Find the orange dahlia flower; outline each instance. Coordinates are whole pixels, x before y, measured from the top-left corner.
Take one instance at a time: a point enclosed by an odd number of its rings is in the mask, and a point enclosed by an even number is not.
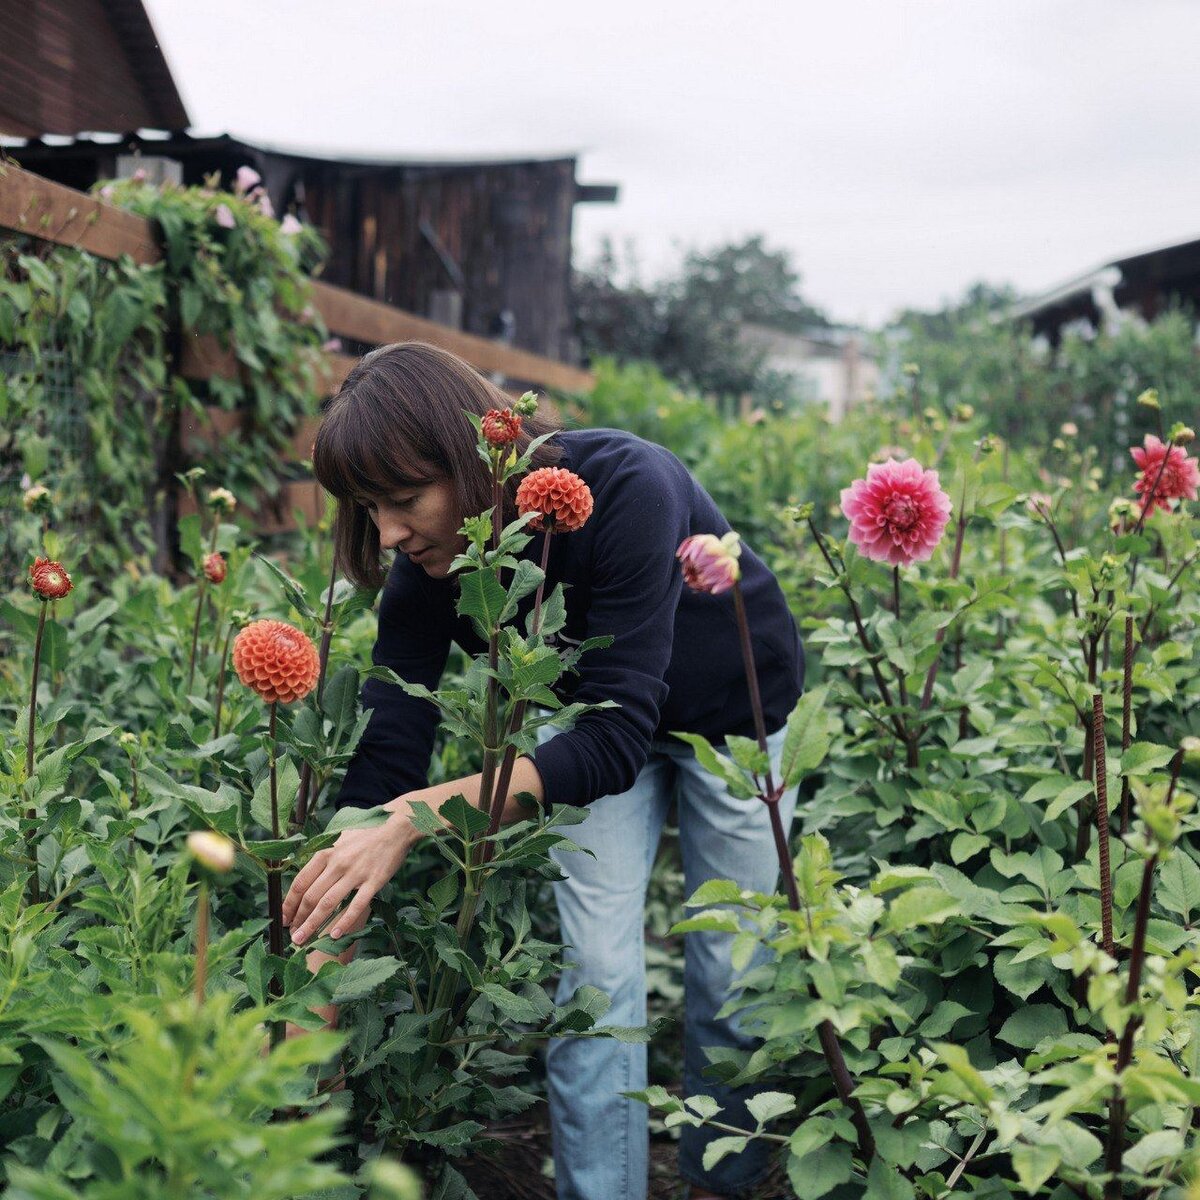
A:
[[[484,438],[491,446],[502,446],[510,444],[517,439],[521,428],[521,417],[510,409],[493,409],[488,411],[482,419],[481,425]]]
[[[523,515],[532,511],[541,515],[529,523],[529,528],[543,530],[548,517],[552,531],[575,531],[587,521],[593,509],[593,498],[589,488],[579,476],[564,468],[548,467],[533,471],[521,482],[516,494],[517,509]]]
[[[227,573],[227,564],[222,554],[214,552],[206,556],[203,563],[204,574],[211,583],[219,585],[225,580]]]
[[[240,631],[234,641],[232,652],[233,664],[241,681],[269,703],[279,702],[288,703],[304,698],[315,686],[319,678],[320,664],[317,649],[309,638],[297,628],[283,621],[266,619],[253,622]]]
[[[66,596],[73,588],[72,580],[60,562],[40,557],[36,557],[30,569],[31,584],[36,594],[43,600],[57,600]]]

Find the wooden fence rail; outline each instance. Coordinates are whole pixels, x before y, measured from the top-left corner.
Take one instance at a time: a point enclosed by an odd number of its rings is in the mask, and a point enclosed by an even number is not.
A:
[[[410,340],[424,341],[453,352],[485,374],[499,374],[512,384],[532,386],[559,392],[588,392],[595,381],[590,373],[567,364],[451,328],[336,286],[313,280],[313,303],[330,332],[371,346]],[[126,255],[143,265],[159,261],[162,253],[153,222],[0,159],[0,231],[7,230],[80,249],[110,261]],[[234,377],[237,371],[236,357],[213,339],[184,332],[180,371],[184,377],[197,380]],[[320,502],[319,490],[309,481],[286,484],[279,511],[288,515],[259,513],[259,525],[265,531],[288,527],[293,506],[314,517]],[[184,445],[236,436],[240,420],[237,414],[209,407],[204,422],[190,420],[182,430]],[[328,351],[324,355],[328,391],[334,392],[358,360],[353,356]],[[320,418],[301,421],[290,443],[294,461],[306,459]]]

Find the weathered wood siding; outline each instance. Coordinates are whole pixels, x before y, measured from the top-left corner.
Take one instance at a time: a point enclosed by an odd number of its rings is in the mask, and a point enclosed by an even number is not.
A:
[[[153,92],[160,61],[143,11],[125,0],[0,0],[0,133],[22,136],[44,133],[74,134],[82,130],[127,130],[177,124],[186,117],[181,105],[164,104]]]

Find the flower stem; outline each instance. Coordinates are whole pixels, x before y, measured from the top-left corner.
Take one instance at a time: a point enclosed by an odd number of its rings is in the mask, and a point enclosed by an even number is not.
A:
[[[234,635],[235,623],[231,621],[227,632],[222,650],[215,703],[214,726],[214,739],[219,738],[221,734],[221,720],[230,644]]]
[[[874,1139],[861,1103],[853,1094],[856,1084],[847,1066],[832,1023],[826,1019],[818,1025],[818,1038],[835,1088],[841,1100],[848,1108],[858,1136],[859,1153],[864,1162],[869,1162],[875,1155]],[[783,787],[776,788],[769,760],[765,773],[766,793],[759,796],[767,805],[780,868],[784,881],[790,909],[798,912],[801,907],[792,860],[779,810]],[[747,616],[739,582],[735,581],[733,587],[734,604],[744,668],[751,701],[758,747],[765,754],[769,753],[766,740],[765,724]]]
[[[1100,885],[1102,948],[1110,957],[1115,958],[1112,911],[1113,907],[1106,764],[1105,714],[1102,694],[1098,692],[1093,695],[1093,734],[1094,782],[1097,801],[1096,817],[1097,821]]]
[[[198,644],[199,632],[205,597],[205,583],[201,579],[197,584],[197,596],[196,609],[193,627],[189,660],[189,666],[187,688],[187,693],[190,694],[194,678]]]
[[[935,655],[929,667],[923,688],[919,711],[925,712],[932,703],[934,689],[940,665],[941,649],[945,636],[946,626],[942,625],[935,633]],[[963,511],[966,497],[966,485],[964,481],[962,498],[956,524],[956,534],[949,576],[953,581],[958,578],[960,568],[965,531],[968,519]],[[918,738],[921,730],[916,731]]]
[[[195,986],[195,999],[197,1007],[202,1006],[205,997],[206,981],[207,954],[209,935],[209,905],[207,880],[201,878],[199,886],[197,917]]]
[[[37,697],[40,661],[48,606],[43,600],[40,606],[38,627],[36,632],[32,673],[26,748],[25,769],[26,786],[32,787],[31,782],[34,771]],[[36,819],[36,808],[31,807],[25,814],[30,823],[25,835],[29,856],[32,863],[30,881],[32,903],[41,903],[40,879],[35,842],[34,823]]]
[[[1132,669],[1135,650],[1134,635],[1134,620],[1131,613],[1126,615],[1124,631],[1122,732],[1122,754],[1128,749],[1131,743],[1132,693]],[[1130,786],[1128,775],[1122,777],[1120,805],[1120,832],[1123,837],[1127,833],[1130,819]]]
[[[328,664],[333,628],[333,597],[337,574],[336,554],[332,563],[322,627],[322,635],[319,651],[319,672],[315,695],[319,715]],[[295,809],[291,824],[294,829],[302,829],[307,819],[309,795],[312,786],[313,768],[306,760],[302,765]]]
[[[494,852],[494,844],[490,839],[498,831],[506,802],[516,755],[516,747],[508,741],[520,730],[527,706],[526,701],[522,700],[515,705],[507,726],[505,749],[489,810],[488,838],[481,850],[481,865],[486,865],[491,859]],[[541,611],[545,585],[550,543],[553,532],[553,518],[547,520],[547,527],[544,534],[540,566],[542,578],[536,591],[530,634],[535,637],[541,632]]]
[[[272,955],[282,958],[284,954],[284,940],[282,882],[278,861],[269,860],[265,863],[268,879],[269,947]],[[279,827],[277,791],[277,704],[273,701],[269,706],[269,783],[272,839],[279,840]],[[285,1027],[283,1020],[272,1021],[271,1034],[271,1043],[274,1048],[284,1039]],[[271,984],[271,994],[277,996],[281,995],[280,981],[273,974]]]

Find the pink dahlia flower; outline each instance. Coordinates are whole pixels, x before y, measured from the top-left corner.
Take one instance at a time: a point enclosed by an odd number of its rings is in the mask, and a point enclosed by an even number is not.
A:
[[[889,458],[885,463],[869,465],[866,479],[856,480],[850,487],[841,491],[841,510],[851,523],[849,537],[865,557],[899,566],[928,560],[943,534],[951,513],[951,500],[939,485],[938,472],[924,469],[912,458],[899,461]]]
[[[218,225],[223,228],[232,229],[236,227],[236,220],[230,208],[226,204],[222,203],[217,206],[215,213],[215,218]]]
[[[690,536],[681,543],[676,555],[682,566],[684,582],[695,591],[712,594],[720,594],[730,589],[740,577],[738,558],[740,554],[740,542],[737,534],[732,531],[720,538],[713,534],[698,534]]]
[[[249,192],[261,183],[261,175],[247,164],[239,167],[236,173],[233,190],[236,195],[243,195]]]
[[[1143,447],[1134,447],[1129,451],[1142,473],[1133,490],[1143,497],[1147,517],[1160,507],[1170,511],[1172,500],[1197,500],[1200,484],[1200,468],[1182,446],[1164,444],[1156,435],[1146,434]]]

